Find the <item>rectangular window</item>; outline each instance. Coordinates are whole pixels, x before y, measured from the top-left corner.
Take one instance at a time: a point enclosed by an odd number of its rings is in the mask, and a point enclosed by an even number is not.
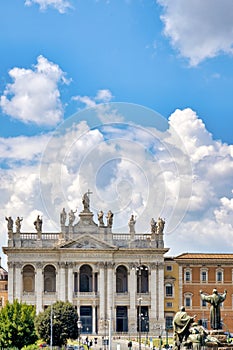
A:
[[[173,316],[166,316],[165,319],[165,325],[166,329],[172,329],[173,327]]]
[[[185,300],[185,306],[187,307],[191,307],[191,298],[190,297],[186,297]]]
[[[218,271],[217,274],[217,282],[222,282],[223,278],[222,277],[222,271]]]
[[[171,284],[167,284],[165,288],[166,297],[172,297],[173,295],[173,286]]]
[[[207,280],[207,275],[206,271],[202,271],[201,276],[201,278],[202,282],[206,282]]]
[[[172,266],[171,265],[167,265],[166,268],[167,271],[172,271]]]
[[[169,308],[173,307],[173,303],[171,302],[167,302],[166,305],[167,308]]]
[[[202,300],[202,307],[206,307],[207,303],[205,300]]]
[[[185,274],[185,280],[186,282],[190,282],[191,280],[190,271],[186,271]]]

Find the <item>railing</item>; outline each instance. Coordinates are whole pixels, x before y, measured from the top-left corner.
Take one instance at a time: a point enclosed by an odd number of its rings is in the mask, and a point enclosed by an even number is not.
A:
[[[96,297],[100,294],[97,292],[73,292],[73,297],[83,297],[81,296],[85,297],[88,296],[92,297]]]
[[[50,232],[46,233],[41,233],[41,239],[44,240],[58,240],[60,235],[60,233],[56,232]],[[113,233],[112,236],[113,240],[120,241],[130,241],[131,237],[130,234],[120,233]],[[37,240],[38,238],[38,234],[36,233],[31,233],[25,232],[27,233],[20,233],[20,238],[23,240]],[[150,240],[151,238],[151,234],[147,234],[135,234],[134,237],[134,241],[136,240],[143,241]]]
[[[55,232],[56,233],[53,232],[49,233],[42,233],[41,236],[42,240],[58,240],[59,238],[59,233]],[[36,233],[21,233],[20,236],[21,239],[26,240],[37,240],[38,236],[38,234]]]

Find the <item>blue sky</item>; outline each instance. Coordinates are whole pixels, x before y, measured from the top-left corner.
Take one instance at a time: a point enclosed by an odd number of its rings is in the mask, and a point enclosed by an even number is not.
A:
[[[174,247],[174,254],[179,253],[179,245],[174,240],[175,235],[183,239],[186,252],[190,250],[190,234],[199,234],[198,242],[192,247],[195,251],[203,249],[211,241],[210,250],[228,251],[232,249],[233,201],[232,197],[233,169],[233,135],[232,131],[233,99],[233,3],[228,0],[173,0],[46,0],[2,0],[0,4],[0,116],[1,122],[0,137],[2,186],[1,213],[1,243],[6,243],[6,227],[5,216],[24,216],[24,228],[30,230],[30,222],[37,213],[44,213],[46,229],[53,230],[51,207],[58,203],[54,215],[58,215],[59,207],[66,206],[68,210],[79,205],[81,195],[88,187],[96,187],[96,197],[101,197],[110,205],[115,203],[109,199],[113,190],[121,199],[115,209],[119,213],[120,203],[124,203],[124,212],[129,216],[131,212],[137,213],[140,230],[147,230],[145,214],[157,216],[166,214],[170,227],[166,245]],[[92,150],[100,142],[105,142],[104,155],[100,167],[85,172],[86,180],[80,175],[81,165],[74,167],[66,163],[67,180],[61,180],[63,197],[50,198],[49,209],[44,207],[35,190],[41,186],[40,168],[50,151],[51,140],[55,140],[58,155],[63,158],[54,133],[56,129],[60,138],[69,134],[72,120],[76,125],[71,137],[74,142],[66,146],[66,140],[62,141],[67,154],[71,154],[81,136],[90,131],[93,138]],[[172,214],[171,197],[163,197],[163,205],[151,202],[153,187],[143,196],[143,177],[150,185],[150,167],[144,164],[146,156],[139,157],[140,149],[135,162],[135,154],[129,146],[128,141],[148,147],[150,156],[161,165],[169,152],[174,156],[171,163],[177,165],[179,175],[175,180],[163,170],[164,193],[171,191],[176,199],[181,198],[182,180],[177,185],[177,178],[184,179],[188,171],[181,167],[180,159],[188,154],[190,166],[189,176],[191,180],[183,208],[176,205],[178,216]],[[90,124],[82,122],[82,118],[95,118],[87,113],[79,114],[90,107],[102,125],[98,132],[91,132]],[[132,194],[138,188],[140,200],[133,199],[127,206],[122,197],[119,180],[122,175],[121,187]],[[169,136],[157,134],[153,128],[167,122]],[[105,122],[124,122],[128,126],[111,131]],[[113,145],[114,136],[126,143],[124,153],[119,152],[119,145]],[[153,133],[155,142],[149,145],[145,131]],[[154,214],[141,209],[156,204],[157,208]],[[226,233],[220,246],[217,236],[222,228]],[[159,142],[167,149],[166,155],[155,147]],[[136,165],[129,174],[130,164],[123,165],[126,158]],[[131,123],[141,126],[141,133],[130,127]],[[93,196],[96,211],[102,201]],[[175,148],[182,150],[183,156],[172,153]],[[116,223],[125,220],[124,215],[116,216]],[[65,196],[64,182],[72,194]],[[71,190],[77,180],[79,188],[77,192]],[[138,168],[146,170],[144,175],[137,173]],[[170,224],[172,220],[180,224],[179,228]],[[128,229],[127,225],[117,224],[120,229]],[[25,191],[18,187],[21,182],[25,185]],[[175,140],[176,136],[182,141],[178,146]],[[82,149],[87,163],[87,150]],[[102,103],[110,105],[101,110]],[[110,144],[106,143],[110,131]],[[60,163],[59,173],[64,170]],[[178,195],[173,193],[179,186]],[[25,193],[29,200],[24,203]],[[70,176],[76,171],[76,177]],[[127,183],[132,186],[129,191]]]

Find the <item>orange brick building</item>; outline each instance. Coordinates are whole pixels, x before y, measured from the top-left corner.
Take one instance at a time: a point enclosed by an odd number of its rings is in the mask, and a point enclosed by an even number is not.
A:
[[[213,289],[216,288],[221,295],[227,289],[227,295],[226,299],[222,305],[221,310],[222,328],[227,331],[233,332],[233,254],[185,253],[173,258],[178,265],[178,283],[175,285],[179,286],[178,306],[184,305],[187,312],[191,315],[197,315],[197,319],[201,319],[206,327],[210,329],[209,318],[209,304],[201,300],[200,295],[200,290],[207,294],[212,294]]]
[[[1,257],[0,259],[0,309],[5,306],[8,299],[8,272],[2,267],[1,266]]]

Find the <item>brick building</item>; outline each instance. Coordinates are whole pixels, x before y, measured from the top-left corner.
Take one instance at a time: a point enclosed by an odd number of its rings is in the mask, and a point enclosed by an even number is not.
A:
[[[0,309],[5,306],[8,299],[8,274],[6,270],[1,266],[1,258],[0,260]]]
[[[173,258],[178,265],[179,273],[179,279],[178,283],[179,289],[179,306],[184,305],[187,312],[191,315],[197,315],[197,319],[202,319],[204,324],[208,328],[210,328],[209,319],[209,304],[201,300],[200,295],[200,290],[207,294],[212,294],[213,289],[216,288],[218,293],[222,294],[226,288],[227,294],[226,300],[222,303],[221,310],[222,328],[227,331],[233,331],[233,254],[220,254],[212,253],[214,254],[200,253],[185,253]]]

